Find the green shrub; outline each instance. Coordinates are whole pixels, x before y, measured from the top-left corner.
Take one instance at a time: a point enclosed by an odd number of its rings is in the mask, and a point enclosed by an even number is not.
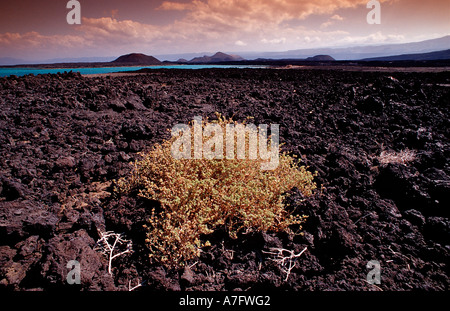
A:
[[[296,159],[284,153],[280,154],[278,168],[264,171],[260,168],[262,161],[259,157],[255,159],[193,159],[176,159],[172,156],[171,147],[176,137],[154,146],[150,152],[142,155],[142,159],[134,163],[134,169],[129,177],[117,181],[116,191],[123,193],[137,192],[139,196],[161,202],[161,209],[154,209],[146,227],[148,231],[146,243],[150,251],[150,257],[163,264],[170,267],[183,265],[185,261],[196,258],[202,247],[209,245],[209,242],[201,243],[201,236],[211,234],[217,228],[224,228],[232,238],[236,238],[238,232],[255,230],[275,232],[288,229],[291,225],[300,225],[307,217],[287,212],[284,202],[288,191],[296,187],[305,196],[310,196],[315,188],[314,175],[306,170],[305,166],[299,166]],[[234,121],[222,119],[219,115],[219,121],[212,121],[223,128]],[[210,123],[202,122],[203,128]]]

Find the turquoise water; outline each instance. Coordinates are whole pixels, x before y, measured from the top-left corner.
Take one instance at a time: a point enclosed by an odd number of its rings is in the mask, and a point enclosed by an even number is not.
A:
[[[195,69],[218,68],[263,68],[266,66],[256,66],[234,65],[168,65],[166,66],[154,66],[132,67],[113,67],[91,68],[73,68],[51,69],[25,68],[27,67],[15,68],[0,68],[0,77],[7,77],[13,75],[19,76],[23,76],[29,74],[53,74],[67,72],[71,71],[75,72],[79,72],[82,74],[94,74],[111,73],[118,72],[133,71],[145,68],[152,69]]]

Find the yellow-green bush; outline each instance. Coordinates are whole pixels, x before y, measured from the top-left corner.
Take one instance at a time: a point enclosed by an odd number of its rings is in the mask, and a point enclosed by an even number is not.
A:
[[[280,154],[278,167],[273,170],[261,171],[261,159],[211,159],[176,159],[172,156],[171,147],[176,137],[172,138],[154,146],[150,152],[142,155],[142,159],[135,162],[131,176],[118,180],[116,191],[123,193],[138,191],[139,196],[161,202],[161,210],[154,209],[146,227],[148,231],[146,242],[150,250],[150,257],[167,266],[178,266],[199,255],[200,249],[210,242],[201,243],[200,236],[212,233],[216,228],[222,227],[227,230],[231,237],[235,238],[238,232],[255,230],[266,231],[275,231],[286,230],[290,225],[301,224],[306,216],[290,214],[285,208],[284,200],[288,191],[296,187],[305,196],[311,195],[316,186],[313,180],[314,175],[307,171],[304,166],[299,166],[296,159],[284,153]],[[234,121],[222,119],[220,115],[217,122],[222,128]],[[209,123],[203,122],[203,128]]]

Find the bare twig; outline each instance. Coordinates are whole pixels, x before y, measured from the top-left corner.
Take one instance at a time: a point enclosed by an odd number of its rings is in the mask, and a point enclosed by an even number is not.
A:
[[[360,217],[356,222],[354,222],[355,225],[360,221],[365,218],[372,215],[373,214],[369,213],[365,215]]]
[[[230,260],[233,260],[234,254],[234,250],[229,249],[225,249],[224,243],[222,241],[222,250],[225,257],[226,258]]]
[[[127,253],[132,253],[132,244],[131,240],[123,239],[121,234],[118,234],[111,231],[106,232],[102,232],[98,231],[101,237],[97,242],[100,247],[101,251],[108,257],[109,264],[108,265],[108,270],[109,274],[112,274],[112,260],[117,257],[118,257]],[[117,252],[116,248],[120,246],[126,244],[124,251]],[[117,253],[114,254],[115,250]],[[111,243],[111,239],[113,242]]]
[[[144,281],[137,284],[136,286],[132,287],[131,286],[131,281],[130,279],[128,286],[128,291],[132,291],[136,289],[137,288],[141,287],[144,283]]]
[[[285,272],[286,272],[286,276],[285,281],[287,281],[291,272],[291,270],[295,267],[296,263],[296,259],[302,255],[307,249],[307,247],[305,247],[302,251],[297,254],[292,250],[288,250],[283,248],[271,248],[269,252],[265,251],[262,252],[273,256],[275,258],[269,258],[273,261],[280,265]],[[284,255],[287,253],[289,255]]]
[[[189,266],[189,269],[191,269],[199,262],[197,261],[195,262]]]
[[[391,247],[391,245],[389,245],[388,248],[393,254],[402,258],[406,261],[406,265],[408,269],[409,270],[410,270],[410,266],[408,262],[408,261],[412,261],[410,260],[412,259],[407,256],[399,252],[394,251]]]

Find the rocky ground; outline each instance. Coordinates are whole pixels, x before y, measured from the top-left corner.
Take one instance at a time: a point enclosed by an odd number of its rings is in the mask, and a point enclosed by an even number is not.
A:
[[[66,74],[0,78],[0,288],[15,290],[81,289],[86,290],[127,290],[142,283],[136,290],[232,290],[265,289],[320,291],[325,290],[449,290],[450,226],[449,213],[450,173],[449,110],[450,77],[448,73],[354,72],[333,70],[209,69],[205,70],[155,70],[146,75],[106,77],[84,77],[72,73]],[[187,123],[197,115],[213,118],[216,111],[240,121],[252,115],[255,124],[280,123],[280,136],[286,150],[304,157],[304,163],[319,174],[315,179],[322,189],[304,202],[294,194],[288,199],[301,213],[310,216],[303,227],[303,235],[263,233],[241,234],[235,241],[220,230],[208,238],[213,245],[204,249],[197,261],[189,262],[187,268],[168,270],[150,262],[144,243],[145,232],[142,226],[150,214],[150,203],[134,197],[112,196],[112,181],[131,172],[130,162],[139,157],[138,153],[169,137],[167,130],[177,123]],[[132,242],[132,251],[112,260],[112,272],[108,274],[108,257],[100,251],[97,242],[101,232],[121,233]],[[288,275],[268,252],[273,246],[297,253],[306,248]],[[365,278],[371,270],[365,266],[371,260],[380,261],[381,284],[369,284]],[[72,267],[66,264],[74,259],[80,263],[81,285],[69,285],[65,279]],[[381,157],[382,151],[409,151],[412,157],[403,163],[397,158]]]

